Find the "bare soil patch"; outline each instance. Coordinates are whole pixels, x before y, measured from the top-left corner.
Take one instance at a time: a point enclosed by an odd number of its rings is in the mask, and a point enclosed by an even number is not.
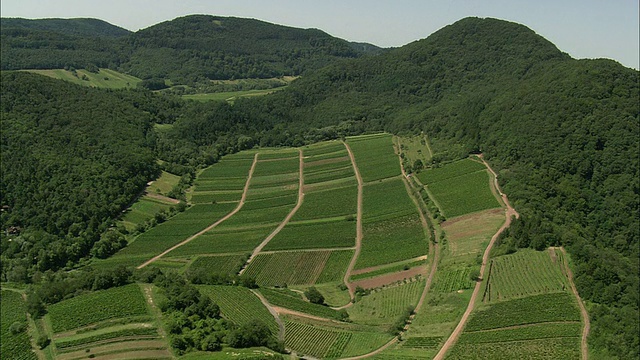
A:
[[[381,287],[386,285],[390,285],[402,280],[407,279],[414,277],[418,275],[423,275],[423,276],[427,274],[427,266],[418,266],[408,270],[392,273],[370,278],[355,281],[350,284],[355,288],[355,287],[359,286],[365,289],[376,288]]]

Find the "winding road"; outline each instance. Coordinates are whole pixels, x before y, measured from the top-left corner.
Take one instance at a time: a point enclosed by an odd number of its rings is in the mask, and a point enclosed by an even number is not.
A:
[[[491,250],[495,242],[499,236],[506,228],[510,226],[513,217],[519,218],[519,214],[515,210],[510,204],[506,195],[500,189],[497,179],[497,175],[480,154],[478,156],[487,168],[493,175],[495,188],[502,199],[506,207],[505,214],[506,219],[504,223],[492,237],[483,255],[481,268],[479,277],[483,279]],[[434,358],[434,360],[443,360],[446,354],[457,341],[463,331],[465,326],[474,307],[482,286],[482,281],[477,281],[468,305],[463,315],[458,324],[443,346],[439,351]]]

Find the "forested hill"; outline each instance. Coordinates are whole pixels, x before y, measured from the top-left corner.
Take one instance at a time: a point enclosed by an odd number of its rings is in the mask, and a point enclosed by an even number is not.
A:
[[[106,23],[90,19],[75,19],[60,23],[50,20],[2,19],[2,69],[53,68],[69,67],[84,68],[93,65],[119,70],[144,79],[158,78],[169,79],[174,83],[191,84],[199,80],[245,78],[267,78],[288,75],[299,75],[307,71],[316,70],[337,60],[355,58],[367,54],[377,54],[383,50],[369,44],[352,43],[331,36],[317,29],[302,29],[272,24],[258,20],[204,15],[191,15],[158,24],[129,35],[118,32],[118,37],[113,37],[114,31],[108,32]]]
[[[130,35],[130,31],[102,20],[90,18],[85,18],[63,19],[58,18],[36,19],[38,20],[19,18],[2,18],[1,24],[3,33],[7,29],[38,30],[56,32],[61,34],[83,36],[93,36],[116,37]]]

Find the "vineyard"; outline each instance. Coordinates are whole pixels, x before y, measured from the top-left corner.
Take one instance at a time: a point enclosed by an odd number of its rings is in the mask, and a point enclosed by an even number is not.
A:
[[[2,304],[0,322],[1,339],[0,346],[0,358],[5,359],[28,360],[34,360],[38,358],[32,351],[27,329],[26,306],[20,293],[3,289],[0,294],[0,299]]]
[[[393,149],[392,136],[388,134],[376,134],[348,138],[347,141],[353,152],[362,177],[365,183],[399,175],[401,173],[399,160]]]
[[[273,316],[262,303],[257,296],[252,293],[249,289],[237,286],[218,286],[202,285],[197,287],[202,293],[210,297],[220,308],[223,317],[239,325],[243,325],[251,322],[251,320],[258,319],[268,326],[273,335],[278,335],[278,327]]]
[[[315,304],[305,301],[300,297],[283,290],[264,288],[260,288],[260,293],[273,305],[305,313],[324,318],[338,320],[342,320],[344,317],[343,313],[322,305]]]
[[[238,273],[245,262],[247,256],[243,255],[224,255],[222,256],[200,256],[190,264],[187,271],[205,271],[211,274],[234,274]]]
[[[350,319],[358,323],[370,325],[389,325],[395,321],[409,306],[415,306],[424,288],[425,283],[422,279],[421,281],[413,281],[406,284],[391,287],[373,292],[368,295],[363,297],[348,309]]]
[[[258,255],[249,265],[245,274],[256,279],[257,283],[263,286],[309,284],[314,284],[319,277],[331,253],[330,251],[311,251],[307,252],[286,252],[263,254]]]
[[[487,289],[483,297],[483,301],[487,302],[504,300],[532,295],[565,291],[570,287],[562,271],[562,261],[552,259],[548,251],[539,252],[529,249],[523,249],[514,254],[497,257],[491,261],[488,277]]]
[[[124,286],[101,291],[97,291],[86,295],[81,295],[52,305],[48,307],[48,311],[53,331],[56,333],[75,329],[92,324],[107,320],[149,315],[146,302],[141,290],[137,284],[132,284]]]
[[[468,268],[449,269],[442,272],[433,286],[433,290],[439,292],[446,293],[463,289],[468,289],[472,288],[472,282],[470,278],[471,269],[467,267]]]

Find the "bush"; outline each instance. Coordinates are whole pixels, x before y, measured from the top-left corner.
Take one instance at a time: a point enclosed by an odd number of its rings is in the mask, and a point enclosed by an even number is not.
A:
[[[325,300],[322,294],[314,287],[309,287],[304,293],[304,294],[311,303],[323,305]]]
[[[10,333],[13,335],[15,335],[25,331],[26,327],[23,323],[19,322],[15,322],[11,324],[10,329]]]
[[[45,335],[40,335],[42,336],[39,336],[36,342],[37,345],[42,349],[46,348],[50,343],[50,339]]]

